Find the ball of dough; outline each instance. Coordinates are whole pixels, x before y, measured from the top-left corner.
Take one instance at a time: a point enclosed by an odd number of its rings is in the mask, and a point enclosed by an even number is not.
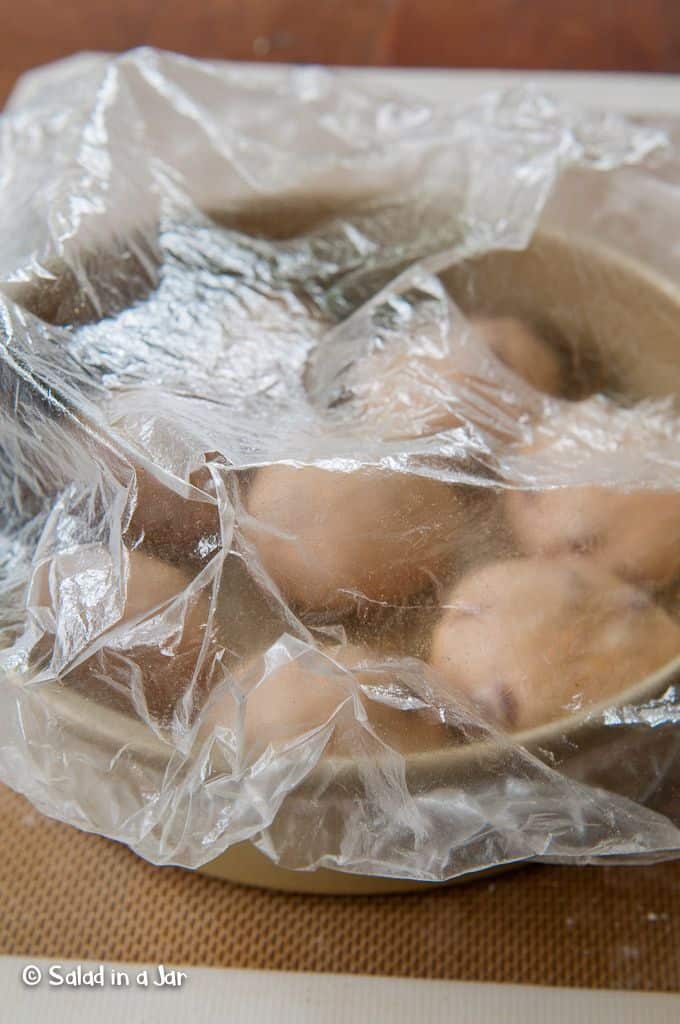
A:
[[[509,369],[537,392],[559,396],[565,389],[565,376],[560,355],[520,320],[509,317],[481,317],[472,317],[462,337],[452,341],[449,353],[440,357],[400,352],[396,354],[384,353],[367,359],[357,366],[352,391],[371,419],[377,416],[385,423],[384,436],[390,438],[424,436],[461,426],[469,419],[490,435],[511,441],[517,432],[514,425],[518,418],[540,413],[540,401],[534,393],[521,385],[513,388],[513,380],[502,369]]]
[[[31,587],[29,609],[55,637],[54,643],[66,665],[60,676],[65,682],[86,690],[91,697],[99,689],[107,700],[117,692],[138,707],[144,701],[152,718],[167,722],[179,701],[193,684],[193,699],[198,707],[207,692],[207,678],[201,673],[194,679],[194,672],[208,625],[209,600],[204,590],[197,594],[188,593],[191,580],[178,569],[140,551],[129,552],[127,580],[122,593],[108,549],[96,544],[59,555],[37,568]],[[67,663],[78,660],[89,647],[94,652],[71,669]]]
[[[308,467],[299,468],[275,464],[259,471],[246,498],[246,509],[250,518],[243,523],[243,532],[254,545],[262,567],[287,599],[303,610],[346,612],[362,601],[396,604],[430,586],[434,578],[441,578],[457,549],[473,541],[475,531],[474,508],[471,489],[405,473],[364,470],[345,472]]]
[[[230,692],[219,692],[207,707],[201,729],[204,737],[226,728],[241,742],[248,761],[255,760],[270,746],[279,749],[294,745],[310,733],[322,730],[331,721],[333,732],[325,751],[359,756],[377,748],[367,729],[371,730],[382,744],[402,754],[444,746],[447,741],[447,732],[434,709],[429,708],[410,692],[397,663],[391,664],[367,648],[349,645],[324,648],[319,651],[307,649],[295,655],[257,657],[236,675],[235,685],[240,694],[239,700]]]
[[[554,396],[563,395],[566,385],[565,367],[560,353],[543,339],[524,321],[513,317],[476,316],[471,318],[470,323],[473,335],[488,347],[501,363],[520,377],[536,391]]]
[[[431,662],[453,698],[462,693],[478,706],[486,720],[507,731],[523,730],[560,717],[616,695],[680,654],[680,627],[643,592],[595,565],[570,556],[553,560],[523,559],[494,563],[466,577],[446,598],[446,609],[433,635]]]
[[[506,498],[509,521],[519,546],[527,554],[557,555],[568,552],[575,552],[602,565],[627,580],[651,587],[662,587],[680,576],[680,492],[637,491],[627,492],[596,486],[577,486],[538,491],[511,491]]]
[[[506,490],[504,500],[508,524],[519,548],[524,554],[553,556],[573,552],[597,563],[630,581],[655,588],[664,586],[680,576],[680,491],[624,490],[610,486],[568,484],[532,490]],[[571,407],[557,420],[551,420],[543,437],[521,452],[521,458],[536,459],[537,472],[559,466],[566,456],[584,466],[593,455],[606,458],[597,449],[612,445],[634,457],[634,445],[638,447],[645,442],[631,435],[633,424],[629,410],[619,410],[609,402],[583,402]]]

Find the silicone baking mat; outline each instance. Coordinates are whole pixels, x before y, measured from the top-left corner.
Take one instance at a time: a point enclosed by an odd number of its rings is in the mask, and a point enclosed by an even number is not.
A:
[[[532,867],[420,894],[373,897],[328,897],[281,894],[233,885],[177,869],[152,867],[118,844],[41,817],[23,798],[0,786],[0,954],[96,961],[127,961],[519,983],[680,992],[680,862],[643,868]]]

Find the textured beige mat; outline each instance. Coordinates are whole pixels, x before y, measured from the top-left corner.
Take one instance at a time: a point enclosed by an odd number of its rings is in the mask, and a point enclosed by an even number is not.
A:
[[[232,885],[175,869],[155,869],[119,845],[43,818],[23,799],[0,786],[0,953],[29,957],[138,961],[558,985],[680,992],[680,863],[644,868],[529,868],[470,884],[434,890],[425,894],[372,897],[330,897],[283,895]]]

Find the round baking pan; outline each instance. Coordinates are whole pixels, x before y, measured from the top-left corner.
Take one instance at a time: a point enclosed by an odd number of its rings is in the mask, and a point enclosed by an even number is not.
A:
[[[592,374],[597,386],[634,399],[680,393],[680,294],[670,283],[629,257],[584,238],[541,230],[525,251],[498,251],[458,265],[441,275],[444,282],[463,310],[525,317],[547,336],[568,348]],[[622,757],[634,764],[642,733],[633,722],[627,724],[622,708],[659,698],[680,675],[680,657],[621,693],[617,699],[514,736],[433,749],[405,756],[407,780],[420,791],[470,782],[499,773],[509,743],[518,744],[573,778],[642,800],[658,781],[649,775],[658,769],[655,758],[640,758],[640,771],[621,772]],[[327,869],[294,871],[277,866],[248,842],[237,844],[198,870],[217,878],[285,890],[321,893],[373,893],[417,889],[438,883],[366,876]],[[48,684],[44,692],[65,733],[115,752],[124,747],[160,778],[173,751],[142,723],[113,708],[101,706],[64,684]],[[303,799],[307,789],[346,799],[361,788],[360,764],[328,755],[322,759],[291,799]],[[616,730],[605,723],[613,708],[621,709]]]

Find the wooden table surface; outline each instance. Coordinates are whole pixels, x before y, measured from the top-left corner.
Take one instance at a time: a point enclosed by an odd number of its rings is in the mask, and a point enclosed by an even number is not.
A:
[[[680,71],[680,0],[421,0],[148,0],[22,0],[0,0],[4,7],[0,37],[0,102],[4,101],[18,75],[25,69],[84,49],[119,51],[143,44],[214,58],[327,63],[332,64],[552,69],[626,70],[668,72]]]

